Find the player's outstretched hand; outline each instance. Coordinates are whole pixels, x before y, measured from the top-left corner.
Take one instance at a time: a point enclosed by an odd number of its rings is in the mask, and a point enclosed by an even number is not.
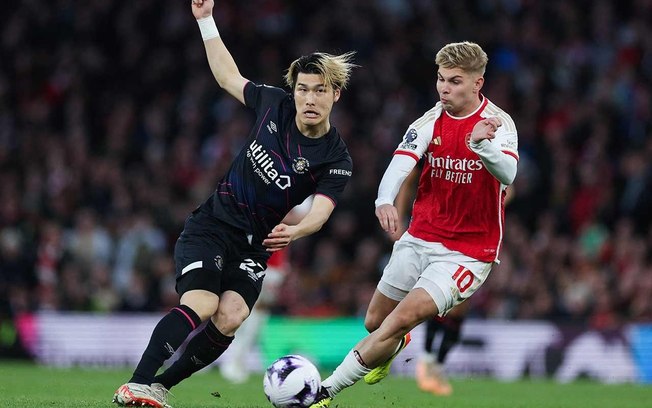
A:
[[[502,121],[497,117],[492,117],[481,120],[474,127],[471,136],[471,140],[476,143],[482,140],[487,139],[491,140],[491,139],[495,138],[495,133],[498,128],[502,125]]]
[[[292,241],[297,230],[295,226],[289,226],[285,224],[281,223],[276,226],[268,235],[268,237],[261,243],[266,247],[268,252],[275,252],[280,250],[286,247]]]
[[[383,230],[392,235],[396,233],[399,225],[399,220],[398,211],[396,207],[390,204],[384,204],[376,207],[375,213],[378,219]]]
[[[214,6],[214,0],[192,0],[192,11],[195,18],[198,19],[208,17],[212,15],[212,11]]]

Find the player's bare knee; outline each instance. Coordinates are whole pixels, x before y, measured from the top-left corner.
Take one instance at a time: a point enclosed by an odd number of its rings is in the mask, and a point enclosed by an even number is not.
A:
[[[233,335],[246,319],[249,315],[248,309],[240,309],[220,308],[213,318],[213,322],[221,333],[228,336]]]
[[[180,300],[180,303],[189,307],[196,313],[203,322],[216,313],[219,305],[219,298],[217,295],[207,291],[199,290],[193,290],[183,294]]]
[[[382,320],[378,318],[378,315],[376,314],[371,313],[367,313],[364,324],[365,327],[368,332],[371,333],[378,329],[380,326],[382,322]]]

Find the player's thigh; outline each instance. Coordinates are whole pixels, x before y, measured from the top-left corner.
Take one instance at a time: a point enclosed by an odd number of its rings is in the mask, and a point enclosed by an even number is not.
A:
[[[468,299],[485,281],[492,267],[492,263],[480,262],[467,257],[465,258],[459,258],[454,255],[448,259],[432,262],[425,270],[416,284],[414,288],[422,288],[429,293],[436,305],[440,316],[444,315],[453,308]]]
[[[471,306],[471,302],[462,302],[454,307],[447,313],[447,317],[462,318],[463,318],[467,315],[469,311]]]
[[[194,212],[186,221],[184,228],[175,245],[174,254],[176,281],[176,289],[180,296],[192,290],[205,290],[218,296],[222,293],[221,282],[226,261],[231,257],[230,243],[234,238],[230,232],[201,213]]]
[[[388,263],[383,272],[383,274],[377,288],[380,293],[388,298],[398,302],[405,298],[409,292],[414,286],[427,263],[424,266],[424,260],[419,247],[410,242],[400,239],[394,243],[392,254]]]
[[[225,272],[222,281],[222,289],[224,293],[231,291],[240,296],[243,300],[246,307],[247,311],[244,317],[246,318],[258,300],[261,293],[266,273],[267,266],[266,264],[267,254],[262,254],[255,251],[246,252],[240,251],[237,259],[225,266]]]
[[[394,309],[398,305],[399,301],[390,298],[385,295],[376,289],[369,304],[365,318],[365,327],[370,334],[379,327],[383,321]]]
[[[220,302],[220,297],[214,293],[205,290],[197,289],[185,291],[180,297],[180,304],[190,307],[198,316],[202,322],[211,317],[218,309]]]
[[[203,321],[216,313],[222,288],[221,284],[222,272],[211,258],[215,252],[221,251],[221,249],[187,239],[183,240],[180,238],[175,248],[176,289],[181,298],[180,303],[188,306],[196,312]]]

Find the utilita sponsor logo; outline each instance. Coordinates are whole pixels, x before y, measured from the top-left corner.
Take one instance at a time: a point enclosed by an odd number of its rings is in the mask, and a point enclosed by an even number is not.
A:
[[[247,154],[255,169],[255,173],[259,175],[264,182],[268,185],[272,183],[276,184],[279,188],[283,190],[291,186],[291,182],[290,177],[286,175],[280,175],[274,167],[274,160],[269,155],[263,147],[254,140],[250,145]]]

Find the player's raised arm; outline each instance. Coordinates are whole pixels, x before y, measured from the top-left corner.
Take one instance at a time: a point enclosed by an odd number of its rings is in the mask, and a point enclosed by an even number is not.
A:
[[[213,74],[220,87],[244,104],[244,87],[248,80],[241,75],[235,61],[223,42],[220,36],[212,15],[214,4],[214,0],[192,0],[192,10],[193,14],[197,20],[203,39],[210,67]]]

